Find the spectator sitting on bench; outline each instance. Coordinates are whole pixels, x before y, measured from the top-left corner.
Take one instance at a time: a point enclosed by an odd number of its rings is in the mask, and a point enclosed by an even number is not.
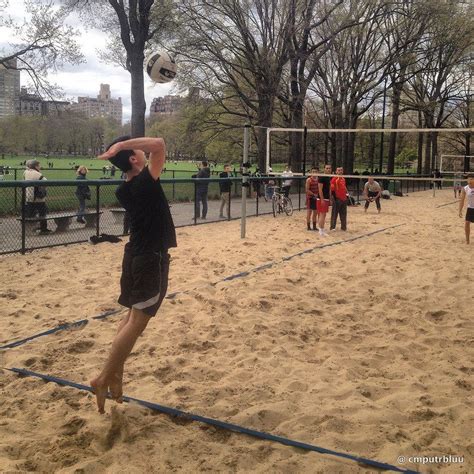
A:
[[[77,185],[75,194],[78,199],[79,203],[79,208],[78,213],[77,222],[85,224],[86,222],[84,218],[85,211],[86,201],[91,199],[91,192],[89,187],[86,183],[82,183]],[[89,170],[84,166],[79,166],[77,170],[77,176],[76,180],[83,181],[87,179],[86,176]]]
[[[51,232],[47,227],[47,221],[45,218],[47,213],[46,200],[46,187],[41,186],[26,187],[26,200],[24,214],[26,218],[35,218],[37,214],[39,217],[39,229],[41,234],[46,234]],[[38,160],[33,159],[26,161],[26,165],[27,169],[24,172],[24,180],[47,180],[41,173],[40,170],[41,166]]]

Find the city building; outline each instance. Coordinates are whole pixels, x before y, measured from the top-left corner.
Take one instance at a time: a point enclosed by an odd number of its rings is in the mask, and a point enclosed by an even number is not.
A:
[[[182,101],[182,97],[178,96],[170,95],[165,95],[167,96],[154,98],[150,107],[150,117],[152,118],[157,116],[170,115],[178,111],[181,105]]]
[[[115,99],[111,98],[110,88],[110,84],[101,84],[99,94],[97,98],[83,97],[78,97],[78,103],[71,103],[71,110],[75,112],[81,113],[88,117],[109,117],[115,119],[117,122],[122,123],[122,103],[121,98]]]
[[[20,86],[20,72],[17,68],[17,63],[16,59],[9,61],[9,68],[6,67],[0,64],[0,118],[1,118],[16,114],[19,106]]]
[[[17,109],[17,115],[42,115],[42,104],[43,100],[39,95],[35,94],[29,93],[26,87],[22,86],[20,91],[19,100],[19,106]]]

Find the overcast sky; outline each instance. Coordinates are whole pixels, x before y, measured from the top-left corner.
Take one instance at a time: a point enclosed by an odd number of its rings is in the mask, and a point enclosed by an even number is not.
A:
[[[99,93],[100,83],[110,84],[112,98],[122,97],[123,111],[123,122],[129,121],[131,114],[130,85],[130,74],[122,68],[100,62],[97,53],[97,49],[106,50],[106,36],[98,30],[84,30],[79,19],[72,17],[68,22],[81,32],[80,42],[82,46],[82,51],[86,62],[79,65],[67,65],[58,73],[50,75],[50,81],[60,86],[63,90],[66,98],[76,100],[78,96],[96,97]],[[171,93],[171,85],[155,84],[145,75],[145,97],[147,105],[146,115],[149,116],[149,108],[153,98]],[[7,11],[14,19],[28,18],[24,7],[23,0],[10,0],[10,5]],[[0,46],[4,47],[12,39],[11,31],[0,27]],[[21,86],[27,86],[29,80],[27,74],[22,72],[21,79]]]

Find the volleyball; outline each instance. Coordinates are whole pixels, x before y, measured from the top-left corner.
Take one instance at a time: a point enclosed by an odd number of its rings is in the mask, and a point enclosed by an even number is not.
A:
[[[145,63],[146,71],[151,80],[156,83],[167,83],[171,81],[175,78],[177,68],[174,60],[167,52],[157,52],[155,51],[148,56]]]

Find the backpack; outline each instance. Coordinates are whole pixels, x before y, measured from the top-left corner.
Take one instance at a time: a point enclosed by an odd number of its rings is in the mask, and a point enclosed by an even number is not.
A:
[[[43,199],[45,198],[47,194],[47,190],[45,186],[35,186],[34,189],[34,199]],[[38,179],[43,179],[43,176],[42,176]]]

